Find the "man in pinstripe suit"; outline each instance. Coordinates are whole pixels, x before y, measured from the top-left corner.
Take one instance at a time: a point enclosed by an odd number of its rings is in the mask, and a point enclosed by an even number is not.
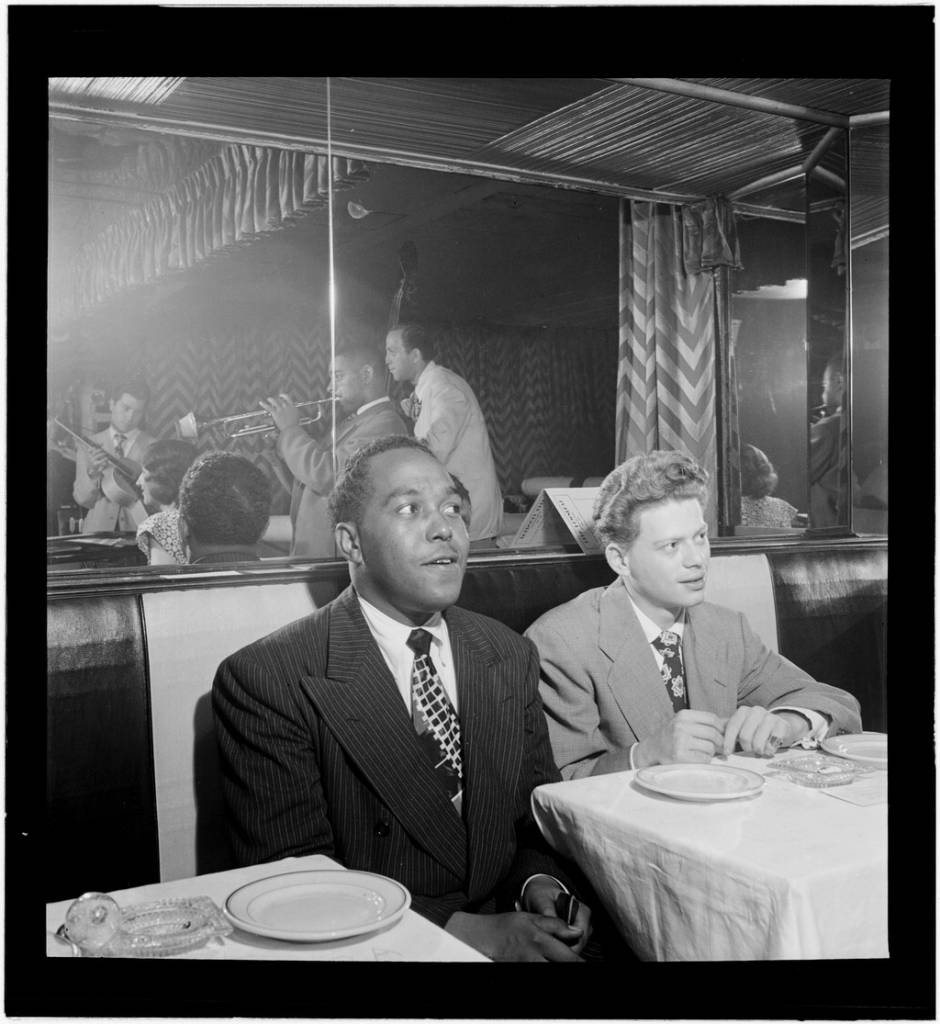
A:
[[[528,800],[535,785],[558,780],[538,693],[538,658],[534,646],[492,619],[455,607],[466,565],[469,511],[452,477],[423,444],[409,437],[387,437],[368,444],[352,458],[330,501],[337,543],[349,563],[352,585],[330,604],[232,655],[219,668],[213,686],[213,704],[233,845],[241,864],[318,852],[332,856],[349,868],[386,873],[410,888],[414,909],[494,959],[576,961],[590,934],[590,910],[583,905],[571,926],[555,910],[565,877],[531,819]],[[454,803],[441,780],[441,773],[419,744],[411,712],[411,677],[418,660],[407,641],[418,627],[430,633],[432,660],[459,722],[461,792]]]

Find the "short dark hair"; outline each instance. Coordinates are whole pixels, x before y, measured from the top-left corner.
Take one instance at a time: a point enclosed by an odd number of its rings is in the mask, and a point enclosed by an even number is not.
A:
[[[153,496],[159,504],[168,505],[178,500],[180,484],[186,472],[196,457],[197,451],[195,445],[183,440],[166,439],[154,441],[147,449],[143,457],[142,466],[149,476],[148,486]]]
[[[707,487],[708,475],[691,456],[683,452],[671,450],[656,450],[627,459],[610,473],[601,484],[593,509],[593,518],[597,535],[603,544],[614,542],[630,545],[639,533],[638,514],[648,508],[671,500],[698,499],[704,508],[708,494]]]
[[[385,355],[374,345],[366,341],[350,340],[338,347],[335,353],[336,358],[344,358],[355,364],[359,368],[367,365],[372,367],[379,375],[385,372]]]
[[[743,444],[741,450],[741,491],[744,496],[758,499],[772,494],[778,482],[778,476],[770,460],[762,450],[750,444]]]
[[[329,513],[334,527],[342,521],[360,525],[363,506],[371,493],[370,460],[383,452],[400,449],[409,449],[423,452],[431,457],[436,458],[425,443],[407,435],[386,435],[373,440],[356,451],[349,460],[329,499]]]
[[[461,509],[460,513],[461,517],[468,529],[470,524],[472,505],[469,492],[459,477],[452,472],[450,475],[456,490],[461,500]]]
[[[150,389],[146,381],[139,377],[135,377],[130,379],[126,379],[111,388],[109,397],[115,402],[119,400],[124,393],[128,394],[137,399],[145,404],[149,403],[151,395]]]
[[[429,362],[437,356],[437,347],[436,342],[432,334],[425,325],[418,323],[400,323],[393,330],[401,331],[402,345],[408,352],[416,348],[420,351],[424,361]]]
[[[268,523],[271,498],[271,485],[265,473],[245,457],[231,452],[213,451],[204,455],[189,467],[181,483],[179,497],[179,511],[196,541],[209,545],[253,546],[259,541]]]

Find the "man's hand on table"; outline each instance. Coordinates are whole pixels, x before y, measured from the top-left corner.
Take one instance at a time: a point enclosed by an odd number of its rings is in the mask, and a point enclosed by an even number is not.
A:
[[[644,739],[637,744],[634,760],[638,768],[659,764],[682,763],[707,763],[723,748],[725,720],[709,711],[683,709],[676,713],[667,725],[657,733]]]
[[[810,730],[809,724],[804,716],[788,711],[771,712],[760,706],[743,706],[738,708],[728,720],[725,730],[722,751],[725,755],[733,753],[737,745],[742,751],[764,756],[772,756],[778,748],[792,745]]]
[[[582,960],[579,954],[591,935],[590,909],[581,903],[574,924],[570,926],[559,918],[555,902],[559,893],[563,891],[553,879],[546,876],[532,879],[525,887],[524,900],[525,910],[498,914],[474,914],[456,911],[448,921],[444,929],[492,959],[498,961],[534,961],[577,962]]]

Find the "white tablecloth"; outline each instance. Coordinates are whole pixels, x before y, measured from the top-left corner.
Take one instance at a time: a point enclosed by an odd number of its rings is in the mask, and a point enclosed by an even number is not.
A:
[[[172,957],[194,959],[308,960],[350,961],[462,961],[489,962],[485,956],[409,909],[400,920],[379,931],[359,937],[326,942],[300,943],[281,941],[253,935],[237,930],[198,949]],[[230,892],[249,882],[272,875],[294,871],[331,868],[344,870],[327,856],[312,855],[222,872],[110,892],[121,907],[140,902],[175,897],[209,896],[221,908]],[[71,899],[46,905],[47,956],[72,956],[70,947],[54,936],[63,921]]]
[[[783,779],[768,777],[756,797],[709,803],[688,802],[654,794],[637,785],[630,771],[541,786],[531,798],[536,820],[550,844],[579,864],[630,944],[641,958],[652,960],[729,960],[873,958],[887,957],[887,806],[884,800],[862,807],[831,796],[838,791],[803,788]],[[733,754],[727,763],[764,773],[772,762]]]

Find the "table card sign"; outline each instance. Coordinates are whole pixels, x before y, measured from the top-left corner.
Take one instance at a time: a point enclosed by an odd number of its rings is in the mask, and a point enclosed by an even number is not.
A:
[[[531,547],[570,543],[573,538],[584,553],[601,553],[603,549],[593,529],[592,516],[593,505],[599,488],[544,488],[539,494],[511,542],[510,547]]]

